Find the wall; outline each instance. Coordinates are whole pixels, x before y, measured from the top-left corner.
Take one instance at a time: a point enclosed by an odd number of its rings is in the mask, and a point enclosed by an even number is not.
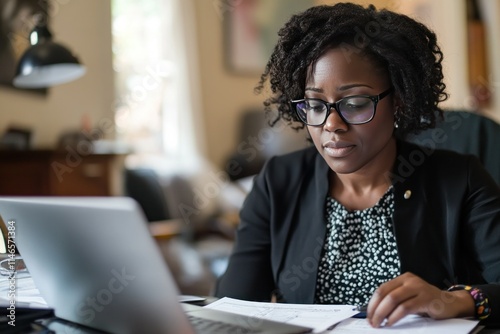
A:
[[[79,129],[84,115],[89,117],[92,125],[98,125],[105,121],[113,120],[113,111],[112,107],[114,97],[111,43],[111,13],[110,0],[52,0],[54,5],[53,15],[50,27],[55,41],[65,45],[73,51],[87,68],[87,74],[76,81],[51,88],[46,96],[20,90],[11,89],[7,87],[0,87],[0,132],[10,125],[19,125],[32,128],[34,132],[34,147],[51,147],[57,143],[58,136],[63,132],[72,129]],[[112,137],[112,132],[106,134]]]
[[[221,169],[224,161],[237,145],[237,129],[239,117],[245,108],[253,107],[260,108],[262,97],[254,95],[253,90],[259,79],[259,75],[239,75],[228,72],[224,65],[223,42],[223,26],[224,15],[220,10],[225,8],[219,6],[231,1],[207,0],[194,0],[197,20],[201,85],[205,127],[206,141],[205,149],[208,159]]]

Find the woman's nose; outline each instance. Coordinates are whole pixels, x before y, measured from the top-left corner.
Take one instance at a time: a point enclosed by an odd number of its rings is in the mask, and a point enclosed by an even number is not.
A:
[[[329,114],[323,127],[327,131],[331,132],[342,131],[347,131],[348,127],[348,124],[342,119],[337,111],[332,107]]]

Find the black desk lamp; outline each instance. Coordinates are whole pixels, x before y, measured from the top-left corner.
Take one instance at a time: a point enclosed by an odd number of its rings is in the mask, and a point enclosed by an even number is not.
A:
[[[20,60],[16,71],[16,75],[13,81],[13,85],[20,88],[45,88],[74,80],[82,76],[86,70],[84,66],[80,64],[78,60],[68,49],[61,45],[52,41],[52,35],[44,22],[37,24],[30,35],[30,41],[31,45],[25,52]]]

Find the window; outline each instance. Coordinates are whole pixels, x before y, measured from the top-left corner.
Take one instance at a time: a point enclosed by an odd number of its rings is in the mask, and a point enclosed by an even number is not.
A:
[[[192,101],[196,100],[192,87],[197,84],[197,72],[193,77],[193,67],[188,64],[189,60],[187,46],[193,43],[194,37],[187,36],[186,26],[194,21],[192,12],[186,11],[186,2],[177,0],[113,0],[113,50],[116,94],[115,117],[117,128],[117,137],[129,145],[134,151],[133,164],[145,163],[153,156],[178,162],[188,154],[197,154],[193,117],[192,113],[195,109]],[[182,138],[182,151],[180,145],[180,138]]]

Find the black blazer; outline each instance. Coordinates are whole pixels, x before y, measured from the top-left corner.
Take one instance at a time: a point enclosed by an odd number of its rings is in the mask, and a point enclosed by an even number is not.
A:
[[[401,265],[401,272],[412,272],[437,287],[445,289],[454,284],[476,285],[488,295],[492,311],[487,323],[500,323],[500,243],[500,189],[474,156],[458,154],[450,151],[433,150],[398,141],[398,153],[391,177],[395,193],[395,207],[392,219]],[[269,160],[262,172],[255,179],[253,188],[247,197],[242,208],[235,247],[226,272],[218,282],[215,295],[219,298],[225,296],[249,300],[268,301],[272,293],[277,294],[283,301],[293,303],[314,303],[316,276],[326,232],[325,201],[329,190],[328,173],[330,169],[314,146],[303,150]]]

